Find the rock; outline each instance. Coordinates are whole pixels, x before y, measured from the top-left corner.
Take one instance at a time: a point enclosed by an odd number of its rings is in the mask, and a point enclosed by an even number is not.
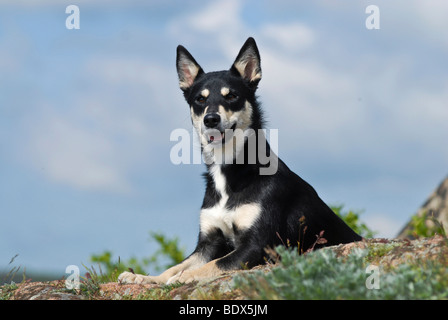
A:
[[[85,298],[80,295],[66,290],[65,287],[64,281],[57,280],[59,281],[43,282],[29,282],[27,281],[20,284],[18,286],[10,300],[81,300]]]
[[[429,230],[435,230],[442,225],[445,229],[448,228],[448,176],[440,184],[432,193],[429,197],[417,212],[415,216],[422,218],[428,218],[423,222]],[[402,239],[406,238],[411,239],[416,239],[415,235],[412,233],[413,225],[413,220],[411,219],[403,228],[398,234],[397,238]],[[439,226],[435,225],[439,223]]]
[[[329,249],[333,251],[340,256],[345,256],[351,253],[355,248],[368,249],[370,262],[390,268],[394,268],[401,264],[407,263],[412,264],[422,261],[434,260],[444,256],[446,261],[448,257],[448,241],[446,237],[438,235],[430,238],[420,238],[415,240],[401,239],[388,239],[376,238],[358,242],[330,247]]]

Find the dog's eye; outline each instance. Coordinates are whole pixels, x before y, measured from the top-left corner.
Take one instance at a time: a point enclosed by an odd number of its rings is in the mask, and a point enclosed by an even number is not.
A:
[[[237,100],[238,96],[237,95],[232,93],[228,93],[225,97],[226,100],[230,102]]]
[[[204,104],[206,102],[206,98],[202,96],[200,96],[196,98],[196,102],[200,104]]]

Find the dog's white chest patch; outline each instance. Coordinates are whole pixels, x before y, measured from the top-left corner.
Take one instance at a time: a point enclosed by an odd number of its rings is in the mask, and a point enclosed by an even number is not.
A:
[[[251,227],[258,217],[259,217],[261,210],[260,206],[256,203],[244,204],[230,210],[226,208],[227,201],[229,197],[226,191],[226,181],[224,176],[221,171],[220,166],[216,165],[211,168],[211,172],[215,183],[215,188],[221,195],[220,201],[213,207],[201,210],[200,219],[200,224],[201,232],[205,233],[205,234],[217,228],[221,230],[227,238],[234,240],[234,226],[240,230],[244,230]]]

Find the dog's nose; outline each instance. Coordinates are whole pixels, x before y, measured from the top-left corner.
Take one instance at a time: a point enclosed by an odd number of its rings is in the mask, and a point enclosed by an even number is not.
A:
[[[220,122],[221,119],[220,118],[219,114],[215,113],[210,113],[206,115],[205,114],[204,120],[203,120],[206,127],[211,128],[216,128]]]

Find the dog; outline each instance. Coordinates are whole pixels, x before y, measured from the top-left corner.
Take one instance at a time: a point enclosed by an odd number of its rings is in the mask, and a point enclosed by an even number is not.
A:
[[[185,283],[218,276],[230,270],[253,267],[264,263],[269,257],[266,249],[282,245],[298,246],[302,252],[327,246],[363,240],[320,199],[314,188],[289,169],[273,152],[263,134],[263,114],[255,93],[262,76],[259,52],[255,41],[251,36],[244,44],[229,70],[205,73],[190,53],[182,46],[178,45],[176,63],[180,87],[190,108],[192,122],[201,142],[201,149],[207,168],[205,175],[206,189],[200,213],[200,230],[196,250],[181,263],[170,268],[158,276],[148,276],[125,272],[120,275],[118,281],[124,283],[152,283],[167,284],[179,281]],[[266,162],[267,157],[272,161]]]

